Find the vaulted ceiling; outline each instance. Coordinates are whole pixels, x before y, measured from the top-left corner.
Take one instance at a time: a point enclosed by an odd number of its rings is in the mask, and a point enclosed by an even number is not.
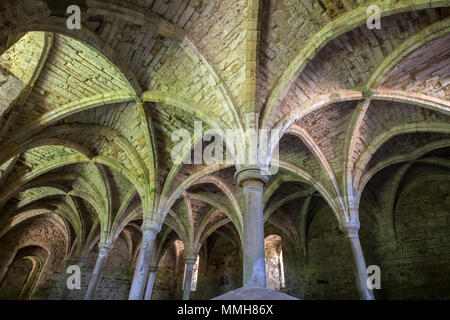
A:
[[[308,227],[315,212],[330,207],[340,221],[347,219],[340,209],[346,190],[351,189],[361,201],[360,213],[371,217],[386,235],[394,233],[394,204],[416,184],[431,179],[448,179],[450,164],[450,1],[278,0],[145,0],[123,1],[75,0],[68,2],[81,6],[82,30],[69,30],[66,26],[66,1],[4,1],[0,4],[0,182],[0,238],[29,219],[42,216],[42,224],[49,221],[48,214],[55,214],[62,219],[67,241],[66,258],[90,250],[95,243],[125,236],[133,253],[139,248],[138,226],[146,209],[164,215],[165,226],[159,236],[160,252],[176,239],[183,240],[186,255],[196,255],[214,232],[239,243],[243,228],[243,197],[234,179],[235,167],[229,164],[174,164],[170,155],[176,143],[171,138],[175,129],[187,129],[193,137],[186,154],[202,141],[194,133],[194,121],[203,121],[203,130],[211,128],[222,134],[228,129],[243,129],[245,112],[256,111],[259,115],[259,128],[279,128],[283,134],[279,144],[280,169],[265,188],[265,220],[280,229],[301,252],[305,252]],[[366,7],[378,4],[382,16],[380,29],[367,29]],[[159,201],[149,199],[157,192]]]

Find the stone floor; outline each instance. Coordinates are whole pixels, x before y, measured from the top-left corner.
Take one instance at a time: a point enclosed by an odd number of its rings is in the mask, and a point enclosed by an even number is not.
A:
[[[271,289],[265,288],[247,288],[241,287],[241,288],[234,290],[214,298],[211,300],[299,300],[299,299]]]

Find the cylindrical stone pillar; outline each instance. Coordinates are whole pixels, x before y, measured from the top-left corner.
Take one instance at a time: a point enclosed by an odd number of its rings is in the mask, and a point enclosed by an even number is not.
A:
[[[149,269],[149,274],[146,289],[144,300],[151,300],[152,292],[155,278],[157,269],[158,268],[154,266],[150,266]]]
[[[99,251],[94,269],[93,273],[92,273],[88,288],[84,300],[90,300],[94,299],[94,297],[98,288],[106,262],[108,255],[113,246],[110,244],[99,243]]]
[[[264,227],[263,204],[263,196],[264,186],[268,180],[268,175],[261,175],[261,170],[257,168],[245,168],[238,171],[235,176],[239,185],[243,187],[244,201],[244,231],[243,235],[244,239],[243,250],[243,287],[255,287],[266,288],[265,256],[264,243]]]
[[[350,246],[353,258],[353,266],[356,282],[358,293],[361,300],[375,300],[372,289],[370,289],[367,285],[368,276],[366,264],[359,238],[358,234],[359,226],[357,225],[348,225],[342,227],[348,242]]]
[[[143,233],[142,239],[142,243],[140,251],[138,257],[131,287],[129,296],[129,300],[142,300],[144,297],[144,293],[146,285],[150,262],[154,240],[157,234],[161,230],[161,225],[156,223],[152,221],[146,222],[144,221],[141,229]]]
[[[192,258],[189,258],[185,259],[185,266],[186,264],[185,271],[186,269],[184,281],[183,296],[183,300],[189,300],[190,298],[192,279],[193,271],[193,267],[196,261],[196,259]]]

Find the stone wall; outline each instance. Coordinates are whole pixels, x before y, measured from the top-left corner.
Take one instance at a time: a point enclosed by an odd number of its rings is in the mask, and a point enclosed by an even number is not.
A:
[[[176,292],[175,292],[177,280],[179,277],[179,273],[180,272],[176,273],[177,267],[177,262],[175,253],[172,247],[170,247],[163,256],[159,264],[155,279],[152,295],[152,300],[165,300],[174,299]]]
[[[450,182],[426,182],[418,186],[397,204],[394,216],[397,234],[397,241],[386,241],[381,240],[372,248],[368,247],[372,254],[367,255],[367,264],[379,264],[381,271],[381,290],[375,290],[375,296],[379,299],[450,299],[450,269],[449,265],[450,255]],[[367,245],[363,243],[363,248]]]
[[[296,254],[291,245],[282,235],[282,245],[286,286],[285,291],[288,294],[301,299],[357,299],[357,294],[353,274],[351,253],[344,240],[344,236],[338,228],[337,220],[330,210],[326,211],[319,211],[314,218],[310,227],[308,238],[308,255],[306,259]]]
[[[132,276],[129,269],[129,260],[127,249],[124,241],[119,237],[116,241],[114,247],[108,256],[101,280],[95,296],[95,300],[124,300],[128,299]],[[51,299],[59,299],[80,300],[84,299],[96,261],[98,253],[98,247],[94,246],[84,263],[81,269],[81,289],[76,289],[65,291],[67,278],[71,275],[66,273],[64,269],[54,276],[54,280],[48,298]]]
[[[31,270],[28,260],[20,257],[38,257],[42,262],[42,266],[39,278],[34,288],[32,297],[37,299],[45,297],[49,284],[53,278],[53,274],[61,268],[65,254],[66,249],[66,238],[59,219],[55,215],[49,214],[43,214],[32,218],[10,229],[0,240],[0,299],[16,299],[25,282]],[[29,251],[21,254],[19,254],[25,250]],[[37,251],[44,252],[42,254]]]
[[[198,276],[196,290],[191,292],[191,299],[195,300],[202,299],[210,299],[217,296],[242,286],[242,262],[240,254],[240,248],[238,248],[226,238],[220,237],[215,244],[213,250],[205,263],[205,255],[200,253]],[[184,259],[180,256],[177,261],[175,252],[170,248],[163,256],[159,264],[155,280],[152,296],[152,300],[171,299],[181,299],[184,273]]]
[[[191,299],[210,299],[242,286],[242,259],[240,255],[240,248],[237,247],[227,239],[222,237],[223,238],[218,239],[213,252],[206,264],[202,260],[202,254],[200,258],[198,280],[196,291],[191,294]]]
[[[438,183],[427,182],[416,187],[397,205],[394,218],[398,237],[397,241],[384,239],[378,230],[365,216],[361,216],[360,238],[367,265],[378,265],[381,270],[381,290],[374,290],[376,299],[450,299],[449,259],[450,255],[450,213],[449,182]],[[351,253],[337,224],[337,220],[330,211],[323,211],[314,217],[308,236],[308,257],[306,261],[294,253],[289,242],[282,238],[284,265],[287,293],[302,299],[358,299],[353,273]]]
[[[9,268],[1,285],[0,290],[0,295],[2,299],[18,299],[21,291],[21,288],[25,285],[28,275],[31,271],[32,265],[31,261],[25,259],[17,260],[15,259]]]

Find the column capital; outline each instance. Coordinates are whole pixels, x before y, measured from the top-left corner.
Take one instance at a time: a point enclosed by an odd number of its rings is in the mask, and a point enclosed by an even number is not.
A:
[[[269,181],[270,177],[270,173],[265,169],[258,167],[243,167],[245,168],[238,169],[235,174],[234,176],[237,181],[238,185],[242,186],[242,183],[251,180],[256,180],[260,181],[265,185]]]
[[[340,228],[344,233],[347,238],[358,238],[358,232],[360,228],[360,226],[359,222],[345,222],[340,225]]]
[[[190,258],[185,258],[185,263],[188,264],[195,264],[195,263],[197,259],[196,258],[188,257]]]
[[[158,270],[158,266],[150,266],[149,268],[149,272],[156,272]]]
[[[102,251],[106,253],[110,251],[110,250],[114,248],[114,244],[112,243],[105,243],[99,242],[98,246],[99,248],[99,254]]]
[[[141,229],[143,233],[148,232],[152,232],[156,234],[160,232],[162,225],[162,224],[156,221],[152,220],[144,220],[142,224]]]

